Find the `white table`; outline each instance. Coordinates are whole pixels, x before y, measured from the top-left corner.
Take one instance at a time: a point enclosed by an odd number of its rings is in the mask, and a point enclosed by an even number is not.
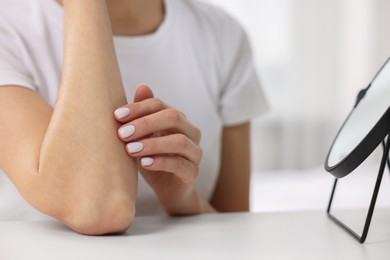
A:
[[[361,259],[388,260],[390,256],[390,209],[376,211],[374,215],[372,226],[365,244],[361,245],[328,219],[324,211],[293,212],[283,213],[254,213],[214,214],[180,218],[158,217],[137,217],[131,229],[125,235],[92,237],[77,234],[56,221],[6,222],[0,222],[0,260],[7,260],[86,260],[91,259],[95,260],[164,259],[194,259],[198,260],[207,259],[294,259],[305,260],[338,259],[342,260],[349,259],[357,260]],[[352,219],[361,219],[355,214],[350,214]]]

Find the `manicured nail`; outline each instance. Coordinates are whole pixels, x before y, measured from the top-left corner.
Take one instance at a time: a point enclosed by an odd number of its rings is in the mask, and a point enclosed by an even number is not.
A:
[[[127,151],[130,153],[136,153],[142,151],[144,147],[143,143],[139,142],[131,142],[133,143],[128,143],[126,146]]]
[[[121,119],[126,117],[130,115],[131,112],[129,108],[120,108],[116,110],[115,111],[114,113],[118,119]]]
[[[154,159],[149,157],[145,157],[141,159],[141,165],[144,166],[150,166],[154,163]]]
[[[131,136],[135,133],[135,126],[133,125],[130,125],[123,127],[118,130],[118,133],[121,138],[127,138]]]

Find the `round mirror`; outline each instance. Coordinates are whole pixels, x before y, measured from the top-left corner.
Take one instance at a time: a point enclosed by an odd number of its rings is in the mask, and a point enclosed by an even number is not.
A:
[[[327,156],[325,164],[325,169],[336,177],[339,178],[346,176],[364,161],[390,132],[390,63],[389,58],[376,75],[368,87],[360,92],[356,104],[343,124],[336,137]]]

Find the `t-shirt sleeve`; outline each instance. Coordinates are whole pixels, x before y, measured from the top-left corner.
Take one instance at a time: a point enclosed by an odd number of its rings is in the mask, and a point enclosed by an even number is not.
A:
[[[4,20],[0,19],[0,86],[12,85],[24,87],[37,91],[37,87],[35,85],[32,77],[24,63],[23,56],[21,49],[23,42],[20,38],[17,32]]]
[[[222,55],[224,58],[222,65],[224,76],[224,81],[221,92],[219,108],[222,119],[225,125],[236,125],[247,121],[267,111],[268,107],[264,93],[260,85],[257,74],[254,67],[251,47],[247,36],[245,32],[239,24],[231,19],[231,23],[229,31],[226,35]]]

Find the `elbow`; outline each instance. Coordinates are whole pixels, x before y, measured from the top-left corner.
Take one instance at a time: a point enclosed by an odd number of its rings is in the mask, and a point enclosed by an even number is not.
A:
[[[49,171],[42,171],[38,174],[39,179],[32,181],[28,191],[30,204],[45,214],[55,218],[73,230],[81,234],[90,235],[118,234],[126,232],[132,224],[135,214],[136,184],[136,178],[128,178],[123,181],[118,177],[110,182],[105,178],[100,179],[96,178],[85,181],[81,178],[72,179],[73,176],[61,180],[61,174],[48,174]]]
[[[126,232],[133,222],[135,214],[134,202],[127,201],[105,201],[102,203],[97,203],[94,205],[86,204],[88,205],[79,205],[72,210],[71,209],[61,221],[75,231],[81,234],[88,235],[120,234]]]

